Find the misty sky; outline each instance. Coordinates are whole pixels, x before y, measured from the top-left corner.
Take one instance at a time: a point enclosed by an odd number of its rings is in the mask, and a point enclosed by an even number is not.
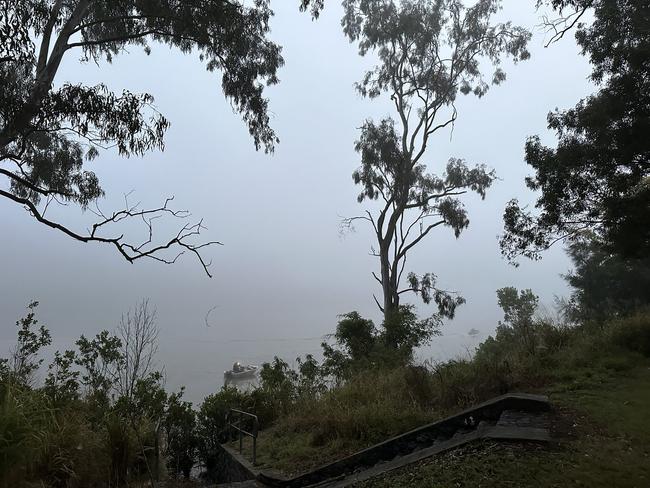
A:
[[[209,227],[204,236],[224,243],[205,254],[213,260],[213,279],[208,279],[197,262],[188,255],[172,266],[144,260],[130,265],[109,246],[79,243],[32,220],[22,207],[6,200],[0,202],[2,278],[0,282],[0,356],[5,356],[15,335],[15,323],[30,300],[40,300],[39,317],[51,329],[55,348],[68,348],[80,334],[93,335],[103,329],[115,329],[121,314],[147,296],[157,308],[160,331],[159,363],[166,367],[168,388],[187,385],[188,398],[196,402],[221,386],[222,372],[235,360],[260,363],[278,354],[291,362],[298,354],[318,351],[321,336],[334,331],[338,314],[354,310],[381,322],[371,294],[380,292],[370,274],[378,265],[368,253],[373,239],[368,229],[358,225],[356,233],[340,237],[339,221],[366,208],[355,201],[359,191],[350,178],[360,159],[352,147],[364,119],[394,115],[387,100],[362,100],[352,87],[373,59],[362,59],[340,29],[341,8],[336,0],[330,1],[318,22],[298,12],[297,1],[275,0],[272,38],[282,45],[286,64],[279,74],[282,83],[266,91],[271,100],[272,124],[281,140],[273,156],[257,153],[243,123],[221,94],[219,74],[207,72],[197,57],[156,45],[149,57],[136,48],[110,65],[80,64],[72,54],[66,58],[55,82],[104,83],[116,91],[149,92],[155,96],[157,108],[173,123],[166,136],[166,150],[127,160],[107,151],[87,166],[98,174],[108,196],[100,204],[105,211],[119,209],[125,192],[145,206],[156,206],[173,194],[176,207],[187,209]],[[470,342],[462,337],[471,327],[480,330],[483,337],[492,332],[501,317],[494,290],[507,285],[533,289],[545,304],[552,305],[553,296],[568,293],[561,276],[571,267],[561,248],[550,250],[540,262],[523,261],[518,269],[507,264],[499,254],[497,235],[501,232],[503,207],[513,196],[530,203],[534,198],[522,182],[529,169],[522,160],[526,136],[538,134],[550,145],[555,139],[545,130],[548,110],[570,107],[593,90],[587,79],[589,68],[571,35],[546,50],[534,2],[506,1],[501,16],[534,30],[530,60],[515,66],[505,63],[508,80],[481,99],[461,96],[458,105],[459,116],[453,132],[439,133],[430,145],[426,159],[429,171],[441,172],[450,156],[494,167],[499,178],[485,200],[466,198],[471,226],[456,240],[451,229],[441,228],[419,246],[409,260],[410,271],[437,273],[441,287],[461,292],[468,301],[429,348],[420,352],[421,358],[442,358],[461,353]],[[51,213],[81,231],[91,224],[94,216],[71,207]],[[161,223],[157,234],[162,238],[175,228]],[[213,306],[207,325],[204,316]],[[433,311],[421,305],[421,314]]]

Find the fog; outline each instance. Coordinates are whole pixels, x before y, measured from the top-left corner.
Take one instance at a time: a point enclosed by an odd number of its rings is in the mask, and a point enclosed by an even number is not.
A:
[[[150,57],[135,48],[109,65],[80,64],[74,56],[67,56],[56,82],[104,83],[116,91],[149,92],[155,96],[157,109],[171,121],[164,152],[149,153],[143,158],[123,159],[109,150],[88,165],[97,173],[108,196],[100,204],[107,212],[121,207],[125,192],[145,206],[156,206],[173,194],[175,207],[188,209],[208,227],[203,237],[224,243],[207,249],[213,278],[208,278],[197,261],[187,254],[174,265],[142,260],[130,265],[109,246],[79,243],[34,221],[22,208],[7,200],[0,202],[2,278],[0,282],[0,356],[5,356],[15,336],[15,324],[30,300],[39,300],[38,318],[50,328],[54,341],[51,350],[70,347],[80,334],[91,335],[117,326],[121,315],[145,296],[157,309],[160,332],[159,364],[165,368],[169,390],[185,384],[188,398],[196,403],[222,385],[222,372],[236,360],[260,364],[278,354],[291,363],[298,354],[317,353],[323,336],[334,331],[338,314],[356,310],[380,323],[380,314],[371,295],[379,291],[370,273],[379,265],[369,253],[373,235],[360,224],[354,233],[340,236],[340,217],[356,215],[366,207],[357,203],[351,174],[360,162],[352,147],[364,119],[392,114],[387,100],[367,101],[356,94],[353,86],[373,60],[360,58],[355,47],[345,39],[340,29],[341,8],[331,1],[317,22],[298,12],[296,1],[277,1],[271,37],[282,45],[286,65],[280,72],[281,84],[268,89],[273,125],[281,140],[273,156],[255,151],[245,125],[222,96],[218,73],[209,73],[196,57],[155,45]],[[540,16],[528,3],[508,1],[501,16],[534,30],[530,60],[515,66],[505,63],[508,79],[481,99],[463,96],[458,103],[459,117],[452,131],[440,133],[431,144],[426,160],[430,171],[440,172],[451,156],[494,167],[499,178],[484,200],[467,198],[470,226],[457,240],[450,229],[439,230],[417,247],[409,261],[410,270],[436,273],[443,288],[459,291],[466,299],[455,320],[446,322],[442,336],[417,354],[422,359],[438,360],[469,352],[479,340],[492,332],[501,317],[494,290],[507,285],[533,289],[547,306],[568,291],[561,277],[571,266],[560,246],[551,250],[538,262],[523,261],[517,269],[501,258],[496,237],[502,230],[502,212],[507,201],[515,197],[532,204],[534,197],[522,181],[529,172],[523,157],[525,138],[538,133],[551,145],[554,137],[545,129],[548,110],[569,107],[594,89],[586,79],[590,69],[571,36],[546,49],[544,33],[539,30]],[[72,227],[84,230],[95,217],[71,207],[52,210]],[[160,223],[155,235],[166,236],[179,222]],[[466,336],[471,327],[480,330],[478,339]],[[419,305],[422,315],[433,309]]]

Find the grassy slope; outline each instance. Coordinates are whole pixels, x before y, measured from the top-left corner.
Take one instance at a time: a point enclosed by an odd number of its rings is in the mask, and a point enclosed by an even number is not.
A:
[[[565,439],[550,449],[512,444],[483,443],[457,450],[365,483],[363,487],[543,487],[633,487],[644,488],[650,486],[650,367],[646,364],[638,368],[615,377],[585,385],[577,389],[565,384],[556,384],[549,392],[553,403],[559,407],[561,418],[571,421],[559,433],[565,435]]]
[[[287,475],[294,475],[328,463],[393,436],[442,417],[446,413],[436,406],[430,393],[434,380],[430,375],[421,376],[416,372],[402,368],[391,371],[362,373],[344,386],[329,393],[324,398],[302,402],[287,417],[279,419],[273,426],[260,432],[258,440],[257,459],[260,468],[278,470]],[[245,454],[250,458],[250,442],[244,442]],[[234,443],[232,447],[238,447],[238,443]]]
[[[430,415],[393,417],[395,421],[393,425],[389,426],[367,438],[353,438],[337,437],[326,441],[321,444],[313,442],[313,433],[288,431],[281,426],[275,426],[260,432],[257,443],[257,467],[264,470],[278,471],[287,476],[293,476],[332,462],[377,443],[385,439],[424,424],[437,420],[443,415],[432,411]],[[252,456],[252,444],[249,438],[244,438],[243,443],[243,453],[249,460]],[[231,443],[232,448],[238,449],[239,443],[236,441]]]

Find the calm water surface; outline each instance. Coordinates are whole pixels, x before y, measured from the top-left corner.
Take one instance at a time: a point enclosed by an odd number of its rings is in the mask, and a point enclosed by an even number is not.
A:
[[[280,357],[290,365],[296,367],[296,358],[310,353],[318,359],[322,358],[321,347],[324,337],[307,337],[303,338],[274,338],[239,340],[189,341],[178,340],[171,344],[165,344],[160,351],[160,360],[164,363],[167,376],[167,387],[172,390],[184,384],[186,388],[186,398],[194,403],[199,403],[206,396],[219,390],[224,384],[223,372],[232,368],[233,362],[258,365],[272,361],[274,356]],[[450,334],[434,338],[430,346],[417,350],[417,361],[442,361],[457,357],[468,357],[482,339],[482,335],[472,336],[464,334]]]
[[[197,405],[208,395],[218,391],[224,384],[223,371],[231,369],[234,362],[258,365],[272,361],[276,355],[293,367],[297,367],[296,358],[311,354],[319,360],[322,359],[321,344],[327,338],[323,336],[301,337],[267,337],[251,339],[218,339],[205,337],[189,338],[180,336],[173,338],[161,333],[158,355],[158,367],[164,368],[167,391],[173,391],[185,385],[185,398]],[[483,335],[470,336],[466,334],[453,333],[434,338],[430,346],[417,350],[417,361],[442,361],[456,357],[468,357],[483,338]],[[73,347],[73,341],[56,340],[43,354],[44,362],[37,381],[42,381],[47,371],[47,365],[51,359],[55,350],[63,350]],[[14,340],[0,340],[1,357],[7,357],[14,344]]]

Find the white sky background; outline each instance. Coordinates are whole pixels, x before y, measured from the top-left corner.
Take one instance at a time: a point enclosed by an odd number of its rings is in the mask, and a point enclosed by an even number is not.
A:
[[[257,362],[279,355],[290,361],[298,354],[318,351],[319,337],[334,330],[338,314],[354,310],[381,322],[371,294],[380,292],[370,273],[378,265],[368,253],[373,235],[360,224],[356,233],[340,238],[339,219],[363,211],[350,175],[360,161],[352,147],[364,118],[394,115],[388,102],[362,100],[352,87],[372,60],[358,57],[356,46],[349,44],[340,29],[341,7],[331,0],[317,22],[298,12],[297,1],[277,0],[271,37],[282,45],[286,64],[279,74],[282,83],[266,91],[271,100],[272,124],[281,140],[273,156],[256,153],[245,126],[222,97],[219,73],[208,73],[197,57],[154,45],[150,57],[137,48],[108,65],[81,64],[69,54],[55,82],[104,83],[116,91],[149,92],[156,97],[156,106],[171,122],[164,151],[126,160],[108,151],[87,166],[97,173],[108,197],[101,203],[104,210],[120,209],[123,194],[135,189],[132,199],[154,207],[173,194],[177,207],[189,210],[210,228],[203,237],[225,243],[207,251],[215,278],[209,279],[190,255],[171,266],[143,261],[129,265],[111,247],[77,242],[30,219],[23,209],[8,201],[0,202],[0,270],[0,356],[5,356],[15,335],[14,321],[24,315],[24,308],[31,299],[40,300],[39,319],[50,327],[57,348],[68,348],[82,332],[88,336],[117,325],[120,315],[145,296],[157,307],[161,332],[159,362],[166,367],[170,389],[185,383],[190,400],[197,401],[221,385],[221,372],[236,359]],[[533,2],[507,0],[501,17],[535,30],[530,60],[515,66],[505,63],[508,79],[481,99],[460,96],[455,131],[440,134],[428,147],[428,170],[440,173],[451,156],[494,167],[500,179],[489,192],[486,200],[467,198],[470,226],[457,241],[450,229],[440,229],[416,248],[408,264],[411,271],[437,273],[440,286],[461,292],[468,301],[442,332],[450,337],[476,327],[484,336],[492,332],[501,317],[494,290],[507,285],[533,289],[547,305],[568,291],[560,275],[570,269],[561,247],[546,253],[542,262],[525,261],[516,269],[500,257],[496,236],[502,231],[502,212],[508,199],[535,200],[522,181],[529,171],[523,159],[525,137],[538,133],[551,145],[555,140],[546,130],[546,114],[555,107],[568,108],[594,89],[588,82],[589,66],[570,36],[546,50]],[[421,357],[453,355],[463,349],[459,342],[442,338],[421,353]],[[56,213],[73,227],[83,230],[94,218],[69,207]],[[207,328],[204,314],[215,305]],[[163,225],[156,235],[165,237]]]

